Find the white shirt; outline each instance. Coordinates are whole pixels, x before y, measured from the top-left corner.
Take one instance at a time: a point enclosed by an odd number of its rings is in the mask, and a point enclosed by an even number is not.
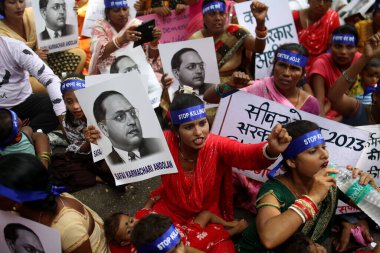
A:
[[[33,75],[41,83],[46,87],[56,115],[62,115],[66,110],[60,89],[61,81],[45,63],[28,47],[23,42],[3,36],[0,36],[0,107],[7,108],[9,109],[25,101],[32,93],[32,89],[29,80],[29,74]]]
[[[46,29],[49,35],[49,36],[51,39],[56,38],[55,35],[56,31],[49,29],[46,25]],[[58,32],[58,36],[57,38],[61,37],[62,35],[62,33],[60,29],[59,31],[56,32]]]
[[[124,161],[131,161],[131,157],[127,154],[130,152],[124,150],[118,149],[114,147],[115,150],[119,155],[122,159]],[[137,160],[141,159],[141,157],[140,153],[138,149],[135,149],[131,151],[136,155],[135,159]]]

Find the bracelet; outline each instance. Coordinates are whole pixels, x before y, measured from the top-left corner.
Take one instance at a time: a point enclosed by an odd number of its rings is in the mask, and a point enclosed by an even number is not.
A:
[[[223,94],[220,90],[220,86],[218,83],[215,87],[215,91],[221,98],[223,95]]]
[[[116,48],[120,49],[121,47],[117,40],[117,37],[115,37],[112,39],[114,46],[115,44]]]
[[[38,158],[41,160],[45,160],[48,161],[49,165],[50,164],[51,158],[51,153],[49,152],[42,152],[38,154]]]
[[[306,220],[303,214],[297,209],[292,205],[292,207],[291,205],[288,209],[292,210],[298,214],[302,220],[302,223],[305,223],[306,221]]]
[[[262,38],[267,36],[268,29],[265,27],[265,30],[261,30],[257,29],[257,28],[256,26],[255,33],[257,37],[261,37]]]
[[[256,33],[256,38],[254,39],[261,40],[266,40],[267,39],[267,35],[263,36],[265,37],[259,37]]]
[[[153,50],[158,50],[158,46],[153,46],[149,45],[149,48]]]
[[[267,148],[269,144],[267,143],[266,143],[263,148],[263,153],[264,157],[270,160],[277,160],[279,156],[275,157],[271,157],[267,154],[266,149]]]
[[[356,77],[354,78],[349,77],[346,71],[344,71],[343,70],[342,75],[347,82],[352,85],[353,84],[356,82]]]
[[[293,206],[299,210],[302,211],[305,216],[306,220],[308,220],[312,219],[312,214],[305,206],[305,205],[298,200],[296,200],[292,206]]]
[[[280,211],[281,211],[280,206],[275,204],[269,203],[260,203],[262,204],[258,204],[256,207],[257,211],[258,210],[263,207],[270,206],[268,207],[273,207]]]
[[[315,213],[318,213],[319,211],[318,207],[314,201],[307,195],[303,195],[301,199],[302,199],[310,205],[313,209]]]

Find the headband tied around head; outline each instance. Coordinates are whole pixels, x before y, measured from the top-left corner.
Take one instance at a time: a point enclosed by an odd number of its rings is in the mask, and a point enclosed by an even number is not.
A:
[[[3,141],[0,144],[0,149],[1,151],[4,150],[8,143],[12,141],[17,135],[19,131],[18,126],[18,118],[17,114],[13,111],[8,109],[4,109],[8,111],[9,111],[11,115],[12,127],[11,131],[7,138]]]
[[[137,253],[165,253],[167,252],[176,246],[180,241],[180,236],[178,230],[174,227],[173,223],[166,232],[158,238],[152,242],[146,245],[144,245],[137,249]]]
[[[297,66],[303,68],[306,66],[308,59],[309,58],[305,56],[297,53],[285,50],[279,50],[276,56],[277,56],[277,60],[278,60]]]
[[[318,145],[326,143],[319,129],[316,130],[312,131],[305,134],[291,141],[291,142],[284,152],[282,154],[283,159],[282,160],[276,167],[269,172],[268,177],[271,179],[273,179],[277,171],[281,168],[283,164],[286,160],[294,157],[308,149],[312,148]]]
[[[372,92],[379,93],[380,93],[380,80],[376,86],[368,86],[366,87],[364,92],[363,97],[369,94],[370,93],[374,93]]]
[[[332,40],[334,44],[341,44],[354,45],[355,47],[356,43],[355,36],[351,34],[334,34]]]
[[[221,2],[212,2],[210,3],[205,5],[202,10],[203,15],[204,15],[211,12],[220,11],[224,12],[226,11],[226,7],[225,3]]]
[[[12,200],[18,203],[22,203],[27,202],[39,200],[47,198],[49,195],[58,196],[63,192],[67,192],[67,188],[63,186],[58,186],[52,185],[50,189],[50,191],[38,191],[18,190],[12,189],[8,187],[1,184],[0,185],[0,195]]]
[[[195,120],[206,117],[205,109],[203,103],[199,105],[187,108],[181,110],[171,111],[170,112],[171,119],[173,124],[181,124]]]
[[[119,8],[128,7],[128,4],[126,0],[104,0],[104,4],[106,8]]]
[[[69,90],[78,89],[86,88],[85,87],[85,81],[79,78],[74,77],[72,78],[68,78],[64,81],[62,82],[61,87],[61,92],[63,93]]]

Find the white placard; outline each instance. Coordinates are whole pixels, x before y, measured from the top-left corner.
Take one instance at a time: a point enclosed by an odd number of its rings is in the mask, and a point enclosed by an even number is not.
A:
[[[75,10],[74,11],[75,0],[49,0],[46,8],[42,8],[38,5],[40,1],[32,1],[32,6],[34,13],[37,37],[39,48],[45,48],[49,50],[48,52],[51,53],[60,51],[64,51],[68,49],[78,47],[78,29],[77,14]],[[55,36],[56,31],[59,37],[55,38]]]
[[[82,32],[81,36],[82,35],[87,37],[91,37],[92,31],[92,27],[93,27],[96,20],[103,20],[105,17],[105,11],[104,0],[89,0],[85,18],[83,25]],[[136,11],[134,7],[133,7],[136,1],[137,0],[127,0],[129,7],[129,14],[130,18],[134,18],[136,15]]]
[[[94,164],[95,163],[99,161],[104,159],[103,153],[101,149],[98,145],[91,143],[90,142],[91,147],[91,151],[93,159]]]
[[[61,240],[59,232],[54,229],[28,219],[23,218],[10,212],[0,211],[0,252],[7,253],[22,252],[15,249],[26,248],[29,249],[24,252],[41,252],[45,253],[56,252],[61,252]],[[17,234],[17,238],[13,241],[12,234]],[[13,246],[14,250],[9,249]]]
[[[298,38],[292,15],[290,9],[288,1],[282,1],[262,0],[262,2],[268,6],[268,11],[265,24],[268,30],[268,33],[264,53],[260,54],[256,54],[256,67],[255,78],[263,78],[271,75],[274,56],[274,52],[280,45],[293,42],[298,44]],[[251,1],[239,3],[234,5],[239,24],[246,27],[255,36],[254,32],[256,27],[256,21],[251,12],[250,7]]]
[[[86,116],[89,125],[94,125],[101,131],[101,137],[98,141],[106,161],[115,179],[116,185],[120,185],[143,180],[163,174],[176,173],[177,169],[167,145],[157,118],[147,96],[137,72],[133,71],[122,75],[107,75],[108,79],[104,83],[90,84],[89,87],[75,91],[77,97]],[[118,92],[118,94],[105,95],[103,102],[98,100],[100,95],[107,91],[114,92]],[[137,158],[133,161],[129,161],[128,157],[132,151]],[[137,108],[137,112],[131,112],[132,107]],[[95,116],[99,118],[97,123]]]
[[[170,99],[172,100],[174,94],[179,88],[180,84],[178,79],[185,80],[180,83],[189,86],[193,83],[203,83],[198,86],[193,88],[199,97],[203,99],[203,94],[206,89],[214,84],[220,83],[219,72],[218,70],[213,38],[203,38],[205,39],[190,40],[178,42],[159,44],[159,49],[164,72],[174,77],[174,83],[170,86],[169,91]],[[177,71],[172,69],[171,63],[174,55],[181,50],[186,49],[192,49],[183,53],[179,53],[180,66]],[[203,61],[204,67],[203,72],[198,64]],[[185,63],[181,62],[185,59]],[[195,50],[195,52],[190,50]]]
[[[361,14],[362,18],[366,18],[366,13],[372,6],[375,2],[375,0],[351,0],[348,4],[343,7],[338,13],[340,17],[341,21],[341,24],[343,24],[345,19],[352,16],[356,14]]]

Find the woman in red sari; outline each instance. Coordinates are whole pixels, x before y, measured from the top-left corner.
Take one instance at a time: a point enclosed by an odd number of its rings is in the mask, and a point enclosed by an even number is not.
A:
[[[306,9],[293,11],[293,17],[297,31],[299,42],[301,44],[309,51],[309,60],[306,69],[308,74],[310,68],[316,57],[327,51],[331,33],[340,25],[339,21],[339,17],[338,13],[331,9],[332,0],[309,0],[309,7]]]
[[[207,210],[227,220],[233,220],[233,209],[232,196],[233,192],[232,181],[232,167],[252,169],[264,169],[274,162],[279,153],[288,145],[290,138],[285,130],[280,125],[276,126],[270,135],[267,143],[251,144],[243,144],[234,140],[209,133],[209,125],[205,115],[203,102],[198,97],[188,94],[177,94],[170,106],[170,113],[173,125],[172,130],[164,133],[171,153],[178,169],[178,173],[161,176],[162,185],[151,193],[151,198],[160,197],[154,205],[153,210],[158,213],[168,215],[174,222],[186,225],[192,222],[200,211]],[[228,240],[216,244],[207,252],[235,252],[232,241]],[[182,115],[195,115],[182,119]],[[207,236],[201,239],[208,240]]]

